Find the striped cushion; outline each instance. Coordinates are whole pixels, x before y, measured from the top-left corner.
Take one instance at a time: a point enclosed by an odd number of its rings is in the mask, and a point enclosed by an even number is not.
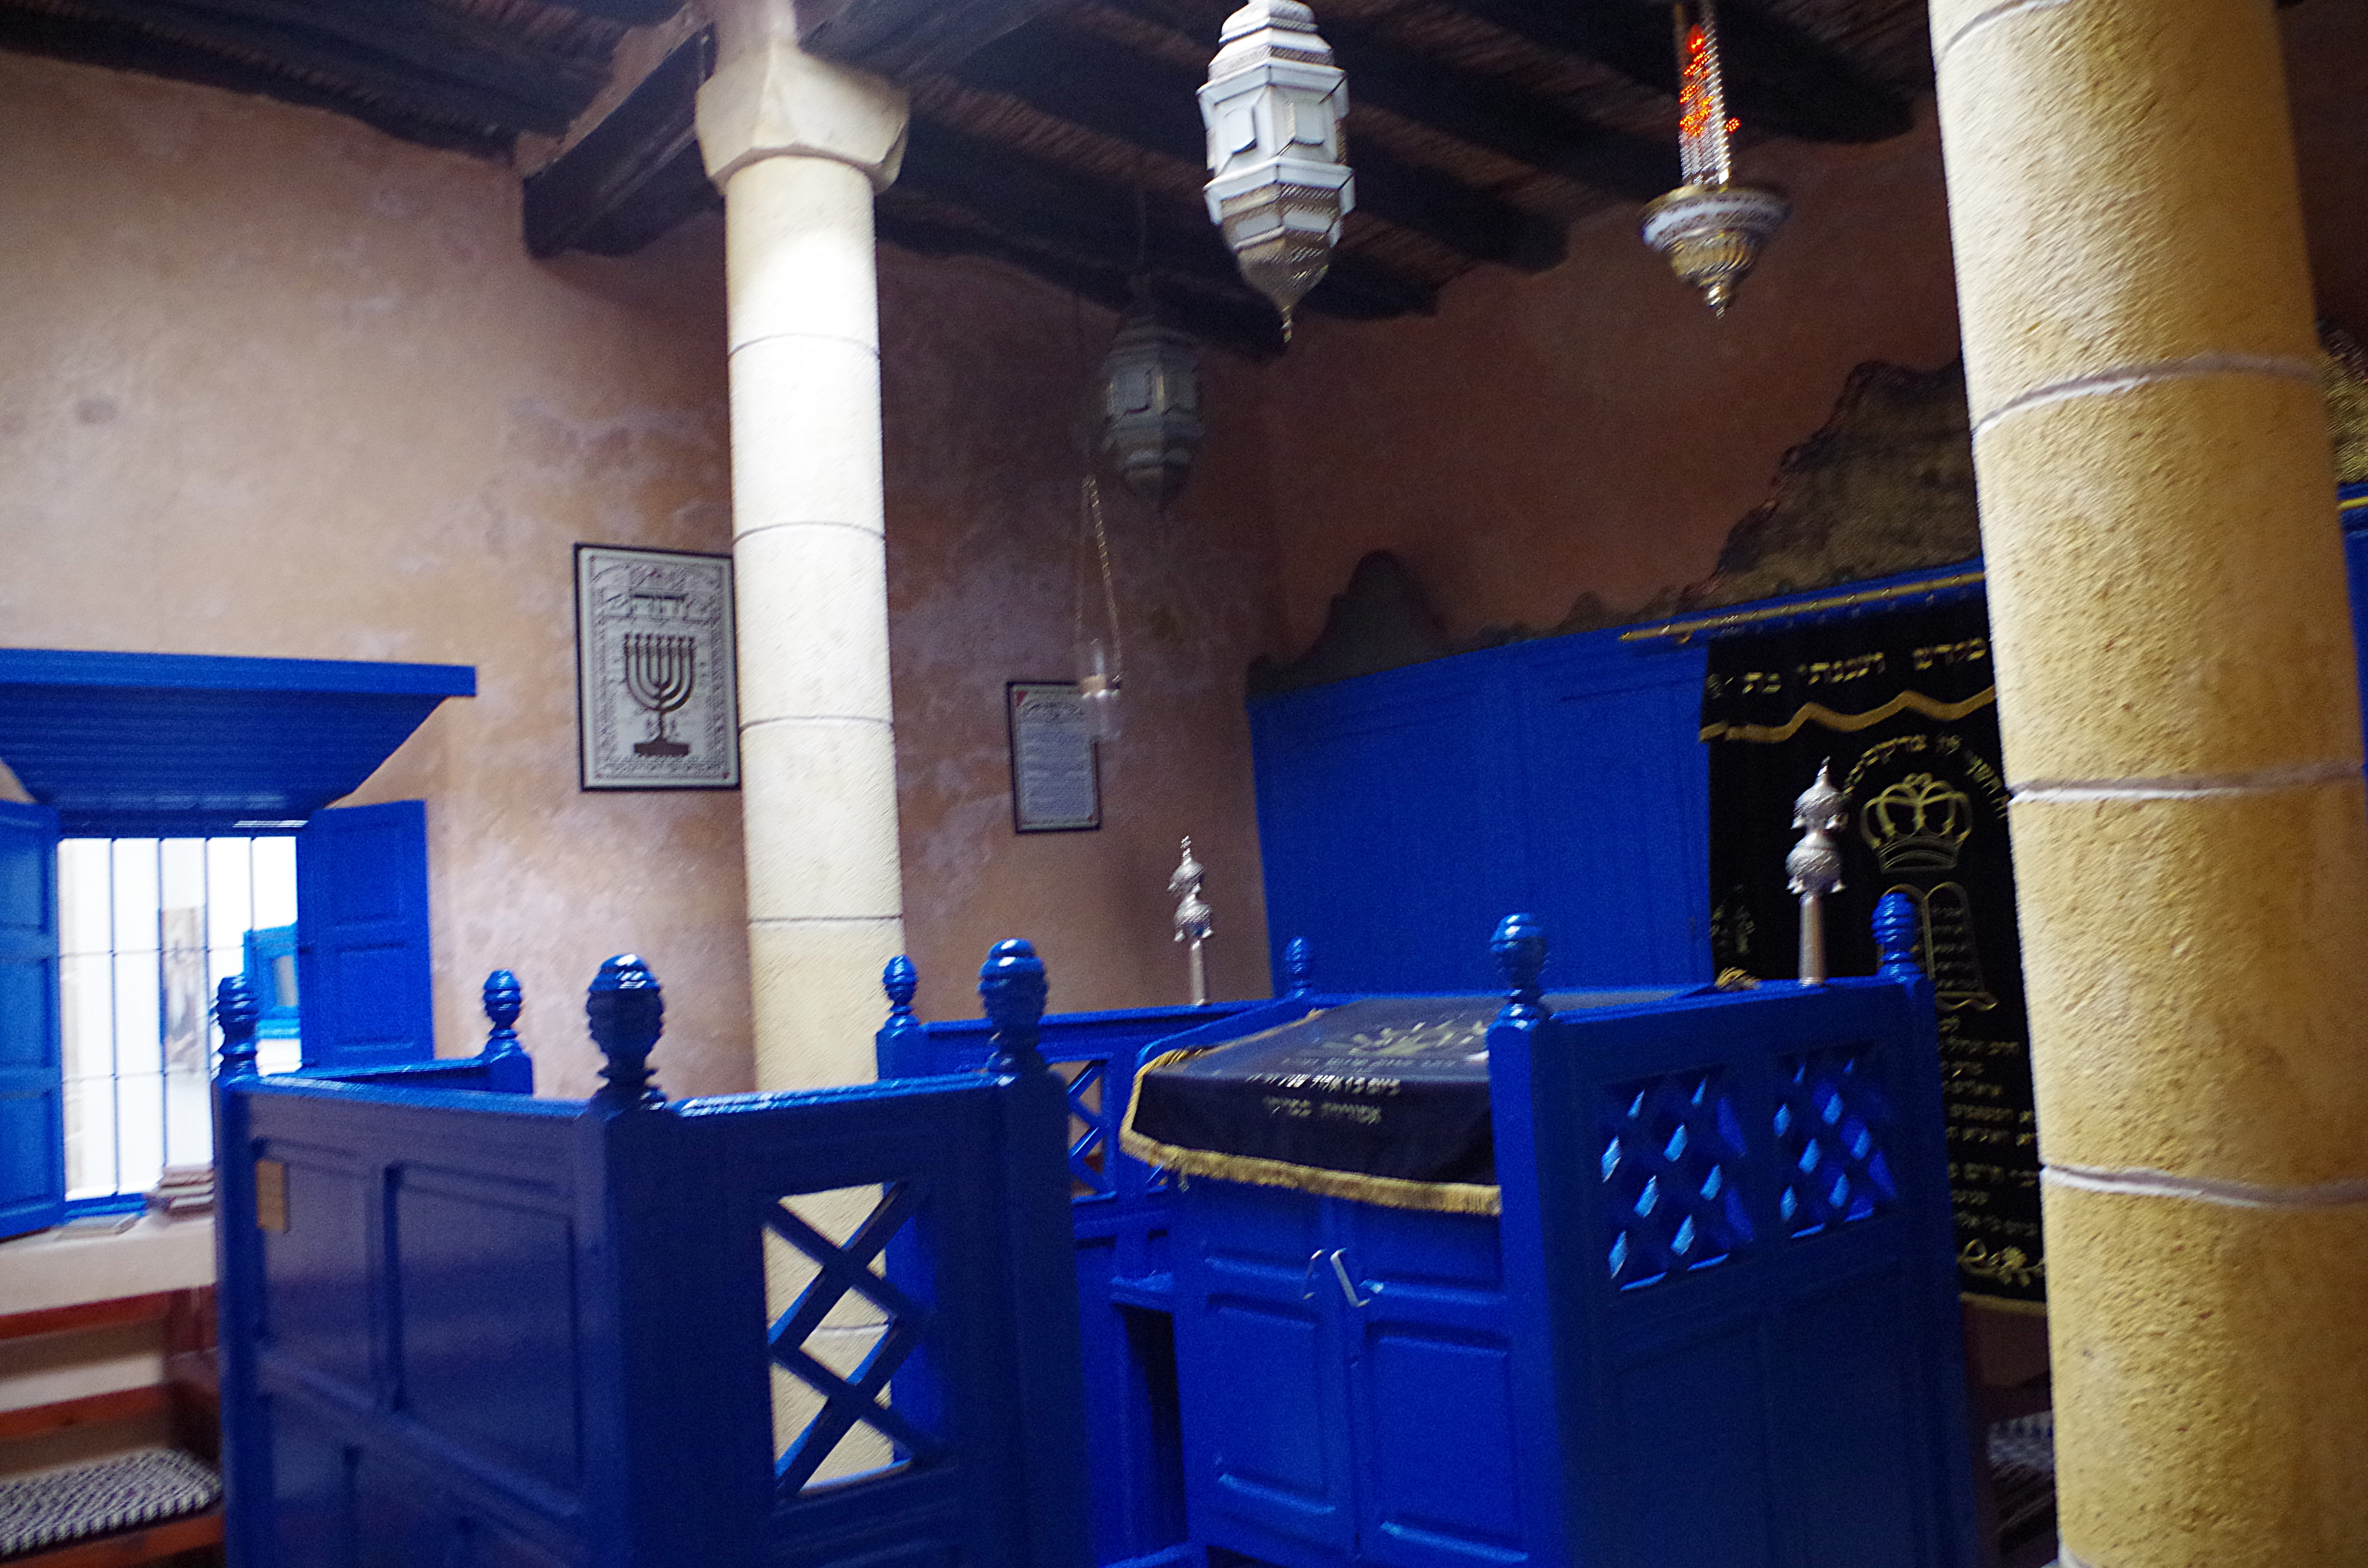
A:
[[[0,1559],[195,1512],[211,1506],[222,1494],[217,1472],[196,1458],[176,1450],[155,1447],[105,1460],[0,1479]]]

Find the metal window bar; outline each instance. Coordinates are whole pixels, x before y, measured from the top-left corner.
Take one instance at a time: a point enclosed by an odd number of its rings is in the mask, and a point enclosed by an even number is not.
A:
[[[166,1166],[204,1164],[212,1157],[208,1084],[217,1039],[207,1005],[216,983],[245,967],[245,931],[294,921],[293,845],[287,837],[63,839],[59,849],[61,966],[70,1202],[100,1202],[145,1191]],[[291,1040],[267,1041],[267,1071],[297,1066],[300,1044]]]

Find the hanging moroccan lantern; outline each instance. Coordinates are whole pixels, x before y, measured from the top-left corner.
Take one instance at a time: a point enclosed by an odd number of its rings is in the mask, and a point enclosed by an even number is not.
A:
[[[1207,133],[1207,206],[1248,282],[1276,306],[1288,339],[1293,308],[1324,275],[1354,200],[1353,176],[1346,164],[1342,121],[1348,107],[1345,75],[1333,62],[1332,51],[1315,30],[1314,11],[1295,0],[1252,0],[1228,18],[1199,100]]]
[[[1667,256],[1679,279],[1702,290],[1713,312],[1724,316],[1738,283],[1750,272],[1763,246],[1790,214],[1789,201],[1773,190],[1733,184],[1732,134],[1741,124],[1727,113],[1713,0],[1682,0],[1675,7],[1680,84],[1680,150],[1684,184],[1646,206],[1642,231],[1646,244]]]
[[[1126,488],[1163,511],[1188,481],[1203,432],[1198,411],[1200,345],[1190,335],[1163,321],[1149,290],[1138,283],[1134,303],[1123,318],[1101,369],[1104,411],[1100,448]]]

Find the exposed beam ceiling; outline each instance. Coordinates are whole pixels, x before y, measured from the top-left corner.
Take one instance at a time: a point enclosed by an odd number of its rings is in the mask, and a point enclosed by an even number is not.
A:
[[[1194,97],[1230,0],[795,0],[807,47],[899,80],[916,104],[910,156],[880,206],[882,235],[928,252],[990,255],[1106,303],[1122,301],[1138,273],[1211,338],[1258,351],[1275,345],[1273,314],[1244,284],[1201,206],[1202,134]],[[696,149],[693,102],[708,64],[702,43],[679,47],[589,129],[579,123],[632,26],[687,22],[675,0],[0,0],[0,45],[331,108],[412,141],[505,156],[524,134],[569,138],[565,153],[526,181],[524,226],[531,252],[629,253],[716,201]],[[1337,316],[1374,317],[1429,310],[1440,287],[1474,264],[1544,269],[1561,259],[1571,218],[1655,196],[1676,183],[1673,43],[1667,5],[1654,0],[1326,0],[1323,26],[1349,80],[1349,142],[1359,197],[1331,272],[1306,308]],[[1730,102],[1754,132],[1864,142],[1904,131],[1929,69],[1916,0],[1724,0]],[[679,31],[638,35],[639,60]]]

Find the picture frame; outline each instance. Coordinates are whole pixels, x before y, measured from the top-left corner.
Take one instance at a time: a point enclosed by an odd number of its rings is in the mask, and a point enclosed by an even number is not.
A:
[[[1076,682],[1013,680],[1006,683],[1005,709],[1010,752],[1014,832],[1020,834],[1098,831],[1101,826],[1098,748]]]
[[[733,570],[729,555],[578,543],[574,549],[579,781],[582,790],[735,790],[740,783]]]

